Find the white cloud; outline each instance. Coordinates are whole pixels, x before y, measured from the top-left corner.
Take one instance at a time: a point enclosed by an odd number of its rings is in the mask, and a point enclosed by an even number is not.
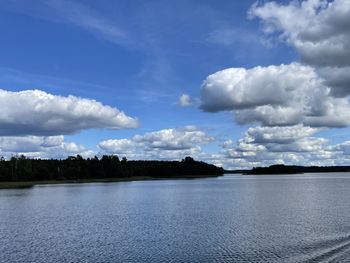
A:
[[[291,45],[296,48],[304,62],[314,66],[319,70],[321,76],[325,78],[327,82],[332,88],[332,94],[339,96],[350,94],[350,81],[349,77],[350,55],[350,49],[348,48],[350,44],[350,0],[337,0],[333,1],[317,0],[309,0],[305,1],[293,1],[285,5],[274,2],[270,2],[253,5],[249,13],[251,17],[259,17],[263,23],[263,30],[266,35],[274,36],[278,34],[280,39],[286,41]],[[338,78],[334,78],[334,72],[337,77]],[[330,85],[335,81],[335,85]],[[340,70],[341,74],[337,74]]]
[[[180,159],[187,155],[197,155],[201,150],[201,146],[213,141],[213,138],[208,135],[194,126],[187,126],[183,128],[169,129],[145,133],[144,135],[136,135],[130,139],[113,139],[101,141],[98,145],[102,153],[115,154],[125,156],[132,159]]]
[[[0,90],[0,103],[1,107],[0,118],[0,135],[4,136],[23,135],[57,135],[74,133],[84,129],[99,128],[119,129],[130,128],[134,128],[138,126],[138,120],[126,115],[117,109],[103,104],[94,100],[81,98],[73,96],[66,97],[53,95],[39,90],[30,90],[15,92]]]
[[[64,142],[64,136],[47,136],[49,137],[41,136],[14,136],[8,137],[4,137],[0,137],[0,156],[8,158],[14,155],[25,155],[26,157],[37,158],[60,158],[58,159],[65,158],[70,155],[76,155],[78,154],[86,158],[94,156],[94,152],[85,148],[84,146],[71,142]]]
[[[285,144],[290,143],[303,138],[308,137],[316,133],[318,130],[314,128],[309,127],[305,127],[301,125],[294,125],[296,126],[282,127],[284,128],[278,127],[259,127],[249,128],[246,133],[247,140],[250,142],[259,143],[274,143]]]
[[[219,71],[207,77],[202,86],[201,94],[202,108],[207,111],[213,111],[243,109],[252,108],[257,106],[270,105],[282,105],[287,104],[291,96],[297,99],[309,91],[318,92],[325,92],[326,88],[321,86],[313,69],[309,67],[301,65],[297,63],[293,63],[289,65],[262,67],[258,66],[250,69],[240,68],[231,68]]]
[[[242,168],[250,168],[256,166],[266,166],[278,163],[304,165],[330,165],[334,164],[337,158],[336,153],[332,146],[328,146],[328,140],[314,136],[318,129],[296,125],[297,126],[277,127],[259,127],[249,128],[242,138],[235,144],[230,140],[225,142],[222,147],[221,157],[225,167],[237,169]]]
[[[321,150],[320,146],[321,146],[328,141],[322,138],[312,137],[318,130],[309,127],[305,127],[300,125],[295,126],[279,127],[257,127],[248,129],[248,130],[243,140],[248,143],[252,143],[256,145],[262,145],[270,152],[311,152]]]
[[[188,149],[192,148],[197,145],[206,144],[213,140],[213,138],[207,135],[196,127],[194,126],[187,126],[183,128],[173,129],[166,129],[158,131],[146,133],[143,136],[137,135],[134,137],[134,141],[143,143],[149,148],[155,148],[169,150],[181,150]]]
[[[110,154],[114,154],[126,156],[125,155],[133,154],[133,149],[137,146],[136,143],[129,139],[108,139],[110,140],[105,140],[100,142],[98,146],[104,152]]]
[[[303,124],[307,126],[323,127],[342,127],[350,125],[350,105],[347,98],[335,98],[331,96],[329,87],[327,87],[312,67],[299,64],[298,62],[287,65],[260,67],[260,66],[249,69],[239,68],[230,68],[215,73],[207,77],[202,86],[201,93],[201,108],[206,111],[216,112],[219,111],[234,111],[237,122],[242,124],[251,123],[259,123],[265,126],[286,126],[290,125]]]
[[[270,34],[275,32],[280,33],[282,38],[286,39],[290,44],[297,48],[304,61],[310,64],[322,66],[334,66],[349,65],[350,52],[347,45],[350,40],[350,23],[349,19],[350,15],[350,0],[344,0],[327,1],[321,0],[308,0],[306,1],[292,1],[288,4],[284,5],[273,2],[269,2],[261,5],[257,4],[252,7],[250,11],[250,15],[262,19],[265,33]]]
[[[277,163],[308,165],[333,165],[350,164],[350,143],[346,142],[336,145],[329,145],[327,139],[314,136],[320,128],[346,127],[350,125],[350,48],[350,0],[305,0],[286,3],[261,1],[254,4],[249,12],[251,18],[257,17],[261,19],[267,43],[270,39],[288,43],[299,53],[302,63],[293,63],[285,65],[263,67],[259,66],[250,69],[242,68],[231,68],[219,71],[207,77],[201,88],[201,109],[208,112],[230,111],[234,114],[236,121],[240,124],[254,123],[259,127],[249,128],[242,138],[235,143],[231,140],[224,142],[221,151],[212,159],[228,168],[246,168]],[[221,44],[228,45],[233,31],[228,30],[212,35],[215,39],[222,40]]]
[[[191,105],[192,104],[191,99],[191,97],[190,96],[186,94],[182,94],[179,98],[178,103],[181,107],[187,107]]]

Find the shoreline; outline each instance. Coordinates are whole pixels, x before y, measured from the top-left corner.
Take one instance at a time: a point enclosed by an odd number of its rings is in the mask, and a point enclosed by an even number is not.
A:
[[[63,184],[71,184],[94,183],[103,183],[124,182],[141,181],[164,180],[186,180],[207,178],[223,176],[224,175],[189,175],[187,176],[183,176],[161,177],[146,177],[148,176],[142,177],[143,176],[137,177],[113,178],[93,179],[68,180],[60,180],[28,181],[4,182],[0,182],[0,190],[5,189],[13,189],[30,188],[39,185]]]

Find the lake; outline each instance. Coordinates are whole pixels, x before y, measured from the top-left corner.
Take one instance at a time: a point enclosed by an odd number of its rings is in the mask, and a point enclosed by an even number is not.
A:
[[[129,182],[49,185],[36,186],[32,188],[0,190],[0,262],[183,262],[330,262],[349,262],[350,256],[350,173],[333,173],[329,174],[268,175],[226,175],[222,177],[190,180],[145,181]]]

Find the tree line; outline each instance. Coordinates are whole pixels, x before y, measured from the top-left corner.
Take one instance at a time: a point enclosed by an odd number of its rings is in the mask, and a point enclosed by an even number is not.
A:
[[[170,178],[173,177],[204,176],[219,175],[223,174],[223,169],[214,165],[199,161],[195,161],[192,157],[187,157],[180,161],[146,161],[142,160],[134,161],[128,161],[125,157],[120,160],[118,156],[114,155],[105,155],[100,158],[97,157],[85,159],[79,155],[75,156],[71,156],[64,160],[56,159],[31,159],[24,156],[14,157],[8,160],[0,158],[0,181],[4,182],[9,181],[35,181],[58,180],[104,179],[113,179],[135,177]]]
[[[304,166],[288,165],[278,164],[276,165],[272,165],[268,167],[255,167],[252,169],[243,173],[248,174],[287,174],[308,173],[320,173],[341,172],[350,172],[350,166]]]

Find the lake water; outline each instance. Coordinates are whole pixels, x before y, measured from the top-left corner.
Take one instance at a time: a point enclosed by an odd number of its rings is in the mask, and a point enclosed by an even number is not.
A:
[[[223,177],[191,180],[178,180],[108,183],[70,184],[38,186],[28,189],[0,190],[0,262],[185,262],[350,262],[350,173],[335,173],[330,174],[268,175],[251,176],[241,175],[227,175]]]

